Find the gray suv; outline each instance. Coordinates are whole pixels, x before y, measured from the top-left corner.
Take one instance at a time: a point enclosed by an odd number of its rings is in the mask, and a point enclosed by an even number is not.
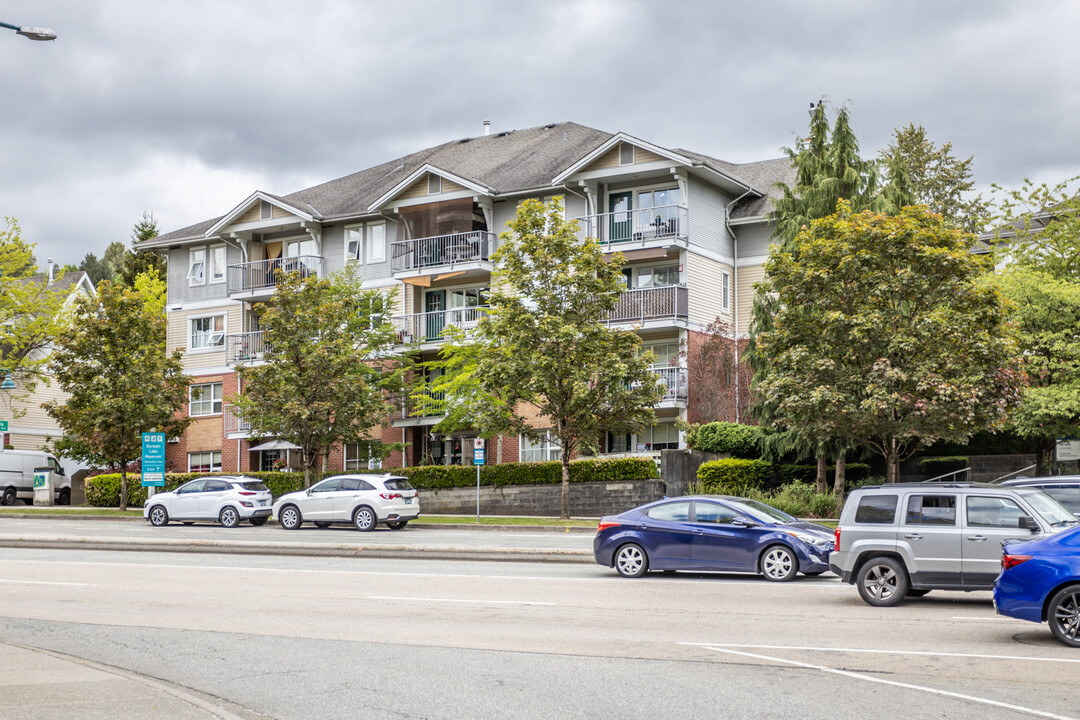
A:
[[[830,557],[830,569],[845,582],[856,584],[862,598],[873,606],[892,606],[908,596],[921,597],[933,589],[964,590],[989,590],[999,572],[1003,540],[1033,540],[1077,524],[1077,517],[1041,490],[972,483],[908,483],[867,486],[854,490],[846,500],[836,532],[835,548]]]

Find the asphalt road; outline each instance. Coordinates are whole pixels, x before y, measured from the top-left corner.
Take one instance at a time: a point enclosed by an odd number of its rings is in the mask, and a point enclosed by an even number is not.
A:
[[[221,705],[223,716],[291,718],[591,718],[600,717],[849,718],[1080,718],[1075,682],[1080,654],[1055,643],[1046,627],[997,617],[986,593],[937,593],[888,609],[872,609],[830,575],[779,585],[736,575],[673,574],[626,581],[605,568],[583,564],[505,563],[0,549],[0,641],[64,653],[165,681]]]

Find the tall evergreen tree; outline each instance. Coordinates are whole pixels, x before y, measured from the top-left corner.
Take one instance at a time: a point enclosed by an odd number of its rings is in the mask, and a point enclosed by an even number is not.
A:
[[[141,220],[134,225],[131,236],[131,251],[125,255],[124,262],[118,278],[121,283],[132,287],[137,277],[152,270],[157,272],[158,277],[164,278],[166,273],[166,265],[164,257],[154,252],[138,249],[138,244],[156,237],[160,234],[157,218],[151,213],[144,212]]]

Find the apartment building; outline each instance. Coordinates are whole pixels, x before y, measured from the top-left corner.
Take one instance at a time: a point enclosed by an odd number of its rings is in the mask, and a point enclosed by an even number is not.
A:
[[[275,438],[255,438],[231,410],[227,398],[241,391],[236,366],[262,360],[262,337],[253,305],[273,297],[275,271],[284,269],[324,276],[355,263],[367,288],[396,289],[395,323],[402,348],[418,348],[425,358],[434,357],[446,339],[447,325],[468,329],[484,314],[499,236],[523,199],[562,198],[567,218],[578,218],[581,232],[598,240],[606,251],[624,253],[626,288],[608,322],[636,331],[657,359],[654,367],[668,391],[656,409],[657,423],[640,434],[606,437],[600,450],[610,454],[651,454],[683,445],[675,420],[704,420],[692,357],[718,318],[730,329],[731,343],[747,331],[754,283],[760,279],[772,229],[766,220],[774,183],[794,181],[787,158],[738,165],[686,150],[665,148],[623,133],[609,133],[568,122],[456,140],[285,196],[255,191],[222,216],[145,241],[139,249],[165,254],[168,261],[168,348],[183,350],[186,373],[194,377],[187,411],[194,420],[185,434],[168,445],[168,464],[174,471],[248,471],[295,463],[287,444]],[[433,433],[438,418],[421,415],[404,403],[381,431],[384,440],[409,444],[384,462],[387,467],[428,463],[471,464],[471,435]],[[555,459],[559,450],[551,443],[506,436],[489,443],[487,463]],[[368,468],[369,460],[348,444],[331,455],[330,471]],[[739,409],[733,401],[719,413],[734,420]]]

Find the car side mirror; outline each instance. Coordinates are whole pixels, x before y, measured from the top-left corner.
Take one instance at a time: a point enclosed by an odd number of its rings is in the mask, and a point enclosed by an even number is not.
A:
[[[753,527],[757,526],[757,523],[750,519],[742,516],[736,516],[732,521],[732,525],[740,527]]]
[[[312,493],[312,488],[307,488],[306,490],[306,494],[310,496]]]
[[[1025,515],[1018,519],[1018,527],[1028,530],[1032,532],[1037,532],[1041,530],[1040,527],[1033,517]]]

